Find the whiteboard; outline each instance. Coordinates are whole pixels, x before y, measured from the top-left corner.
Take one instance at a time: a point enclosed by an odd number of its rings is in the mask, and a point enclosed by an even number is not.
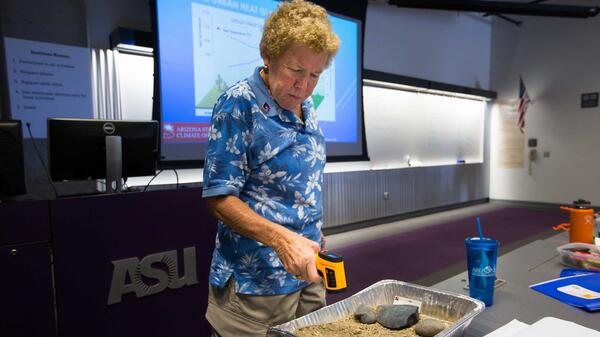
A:
[[[365,127],[368,151],[372,169],[386,169],[408,167],[409,159],[411,166],[429,166],[455,164],[460,160],[470,163],[483,163],[483,155],[484,116],[487,102],[476,100],[415,92],[364,85],[363,90]]]
[[[458,160],[463,160],[467,163],[483,163],[484,118],[487,102],[455,97],[412,92],[395,89],[376,87],[365,84],[363,89],[365,132],[370,161],[348,170],[390,169],[407,167],[407,156],[410,156],[411,166],[428,166],[456,164]],[[119,83],[122,119],[151,119],[152,114],[153,62],[152,57],[120,53],[118,59]],[[329,171],[343,171],[347,169],[336,167],[329,162]],[[349,162],[337,165],[350,166]]]

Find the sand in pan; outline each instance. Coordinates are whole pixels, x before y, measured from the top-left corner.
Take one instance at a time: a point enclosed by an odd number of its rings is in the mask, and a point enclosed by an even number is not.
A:
[[[364,324],[359,322],[350,316],[348,316],[340,320],[334,322],[306,327],[302,328],[295,332],[296,335],[300,337],[362,337],[420,337],[414,330],[414,327],[400,330],[391,330],[384,327],[377,323],[371,324]],[[420,320],[428,318],[439,319],[435,317],[432,317],[420,314]],[[451,322],[441,320],[447,327],[453,323]]]

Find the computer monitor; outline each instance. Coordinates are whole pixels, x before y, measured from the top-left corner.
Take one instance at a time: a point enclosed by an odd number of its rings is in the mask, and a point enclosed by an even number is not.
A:
[[[26,193],[24,167],[23,144],[22,130],[21,121],[17,120],[10,120],[6,121],[0,121],[0,198],[14,196]]]
[[[107,191],[114,192],[120,192],[120,186],[114,187],[112,182],[121,183],[121,176],[125,179],[129,177],[155,175],[159,153],[158,121],[99,120],[91,119],[48,118],[48,143],[50,174],[52,181],[59,181],[97,179],[107,179]]]

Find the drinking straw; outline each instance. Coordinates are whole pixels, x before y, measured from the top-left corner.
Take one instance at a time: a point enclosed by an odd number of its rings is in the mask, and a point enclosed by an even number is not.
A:
[[[479,217],[476,218],[477,223],[477,227],[479,235],[481,241],[483,241],[482,227],[481,222]]]

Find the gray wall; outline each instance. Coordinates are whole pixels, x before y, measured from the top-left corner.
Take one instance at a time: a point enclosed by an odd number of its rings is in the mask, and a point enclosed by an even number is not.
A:
[[[86,8],[86,25],[88,33],[88,45],[93,48],[109,48],[109,34],[116,28],[121,27],[144,31],[151,31],[150,9],[149,0],[85,0]]]
[[[87,46],[87,33],[85,25],[86,21],[85,1],[81,0],[55,0],[51,1],[35,0],[4,0],[0,2],[0,13],[2,28],[2,32],[7,36],[16,38],[71,45],[82,46]]]
[[[324,184],[324,229],[347,224],[366,222],[376,219],[396,216],[396,215],[484,199],[488,197],[487,186],[481,182],[485,181],[486,169],[483,164],[469,164],[443,166],[371,171],[345,172],[326,174]],[[388,199],[384,199],[384,192],[388,192]]]
[[[522,155],[525,164],[519,168],[501,167],[492,157],[490,197],[497,199],[554,203],[568,203],[579,198],[585,198],[597,206],[600,202],[600,159],[598,155],[600,115],[600,108],[580,108],[581,93],[600,92],[600,45],[597,40],[600,29],[600,17],[580,19],[530,17],[520,17],[523,23],[519,28],[494,19],[492,46],[492,86],[497,89],[499,102],[515,102],[518,94],[519,75],[523,78],[531,99],[527,113],[524,139],[537,138],[539,157],[533,164],[529,174],[526,145]],[[598,1],[580,1],[569,3],[587,5],[599,5]],[[500,134],[502,125],[496,122],[491,133]],[[494,142],[491,152],[495,155],[502,148]],[[548,158],[541,156],[545,150],[551,152]],[[495,116],[500,112],[495,109]]]
[[[368,6],[365,33],[365,44],[364,67],[368,69],[477,88],[490,89],[491,20],[478,14],[435,10],[427,10],[404,8],[371,1]]]

